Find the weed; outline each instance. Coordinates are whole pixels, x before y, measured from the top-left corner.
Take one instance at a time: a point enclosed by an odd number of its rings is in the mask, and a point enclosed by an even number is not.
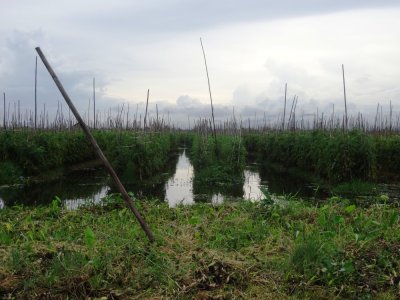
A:
[[[375,180],[377,177],[377,173],[382,174],[390,172],[398,172],[400,165],[397,147],[400,139],[396,136],[384,136],[376,137],[356,130],[344,133],[340,131],[328,132],[315,130],[317,131],[297,132],[272,133],[264,135],[253,135],[245,136],[244,141],[248,151],[252,153],[257,153],[260,161],[266,161],[280,164],[291,168],[295,167],[327,179],[332,183],[336,183],[347,182],[355,180]]]
[[[140,227],[127,209],[114,203],[120,203],[116,196],[110,196],[106,205],[100,206],[93,205],[74,211],[61,210],[56,201],[47,207],[26,208],[22,207],[6,208],[0,211],[0,294],[18,298],[28,297],[32,295],[75,298],[119,296],[127,298],[137,296],[144,298],[210,298],[220,296],[227,298],[279,298],[376,298],[382,295],[394,299],[399,295],[400,235],[400,209],[389,203],[363,208],[337,196],[333,197],[320,206],[313,206],[292,195],[284,204],[273,203],[275,196],[265,191],[267,200],[256,203],[243,201],[228,203],[217,206],[199,203],[190,207],[182,206],[172,209],[166,203],[154,202],[137,202],[139,208],[156,235],[156,243],[149,245]]]

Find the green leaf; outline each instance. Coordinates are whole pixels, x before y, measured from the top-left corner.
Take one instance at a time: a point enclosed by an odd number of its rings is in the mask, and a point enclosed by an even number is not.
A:
[[[345,210],[346,212],[350,214],[351,213],[356,209],[356,206],[354,205],[350,205],[346,207]]]
[[[197,216],[192,216],[189,220],[189,224],[194,225],[196,225],[200,223],[200,218]]]
[[[393,212],[391,216],[390,215],[389,224],[387,224],[391,227],[393,227],[398,220],[398,214],[397,212]]]
[[[84,234],[84,238],[86,246],[90,248],[93,248],[95,244],[96,240],[95,234],[94,233],[90,228],[86,228]]]
[[[338,271],[340,271],[346,273],[352,273],[356,270],[355,269],[352,263],[348,261],[349,262],[344,263],[343,267]]]
[[[12,232],[13,230],[13,225],[10,223],[5,223],[5,227],[7,232]]]
[[[379,196],[379,199],[384,202],[386,202],[390,199],[389,198],[387,195],[383,194]]]

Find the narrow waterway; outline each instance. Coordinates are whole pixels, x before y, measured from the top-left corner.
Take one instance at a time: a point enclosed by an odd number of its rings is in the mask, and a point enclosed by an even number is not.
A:
[[[174,176],[167,181],[165,188],[166,192],[165,199],[169,204],[169,206],[173,207],[180,204],[189,205],[194,203],[193,186],[193,179],[194,171],[193,167],[188,158],[186,154],[186,150],[180,155],[176,166],[176,170]]]
[[[180,204],[189,205],[197,201],[202,201],[205,197],[206,201],[216,204],[222,203],[225,199],[234,197],[258,201],[264,197],[262,191],[260,190],[261,180],[258,171],[248,168],[244,172],[244,182],[238,189],[242,189],[242,193],[238,195],[229,191],[236,191],[238,187],[232,187],[232,189],[225,187],[220,190],[222,191],[200,194],[194,194],[193,187],[194,169],[187,156],[185,150],[179,157],[176,167],[175,175],[167,181],[165,189],[166,193],[165,199],[169,204],[170,208]]]
[[[188,205],[198,202],[210,202],[214,204],[218,204],[229,199],[243,199],[257,202],[265,196],[259,187],[265,186],[274,192],[279,193],[288,186],[287,178],[277,175],[272,175],[264,170],[260,173],[258,166],[253,165],[245,168],[242,181],[219,187],[209,187],[208,185],[197,187],[197,193],[194,193],[193,183],[194,177],[194,169],[184,148],[166,171],[139,183],[135,180],[123,182],[128,190],[132,192],[137,199],[164,199],[171,208],[181,204]],[[0,186],[0,208],[18,204],[31,205],[48,204],[58,195],[68,209],[75,209],[88,201],[100,203],[102,198],[115,191],[109,177],[101,166],[91,165],[75,168],[66,172],[59,178],[11,186]],[[300,182],[298,187],[291,187],[295,190],[304,184]]]

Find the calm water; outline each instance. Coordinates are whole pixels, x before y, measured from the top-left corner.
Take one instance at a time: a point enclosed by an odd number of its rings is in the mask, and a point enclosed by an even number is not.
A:
[[[171,207],[181,204],[189,205],[197,201],[201,201],[205,199],[215,204],[223,202],[225,198],[238,196],[248,200],[259,200],[263,198],[263,194],[260,189],[261,181],[260,177],[257,171],[246,169],[244,172],[244,183],[238,187],[243,189],[241,195],[236,195],[233,193],[226,192],[226,186],[219,191],[208,192],[209,188],[207,185],[199,189],[203,189],[202,193],[197,194],[193,192],[193,185],[194,169],[184,151],[179,157],[176,167],[176,171],[173,177],[170,178],[166,184],[166,194],[165,199]],[[238,186],[234,186],[232,190],[236,190]]]
[[[275,174],[265,170],[259,171],[258,166],[254,165],[246,168],[243,175],[244,181],[227,186],[213,187],[200,185],[195,187],[196,194],[193,186],[194,170],[184,150],[166,167],[165,172],[147,180],[141,182],[131,179],[122,178],[126,189],[133,192],[136,198],[152,198],[163,199],[168,202],[170,207],[182,204],[189,205],[195,202],[210,202],[218,204],[229,198],[242,198],[253,201],[258,201],[264,197],[260,189],[261,185],[267,186],[271,193],[301,193],[304,188],[304,182],[293,183],[293,179],[283,175]],[[100,202],[103,197],[116,191],[109,177],[102,168],[91,163],[65,172],[62,176],[52,180],[40,181],[24,185],[6,186],[0,187],[0,208],[17,204],[34,205],[50,203],[57,195],[70,210],[76,208],[88,199],[96,203]]]

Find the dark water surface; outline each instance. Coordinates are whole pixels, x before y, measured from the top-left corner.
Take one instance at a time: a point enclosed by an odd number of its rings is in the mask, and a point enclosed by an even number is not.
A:
[[[179,154],[167,165],[165,171],[143,181],[121,177],[127,190],[133,192],[136,198],[152,198],[163,199],[168,202],[171,207],[181,204],[190,204],[201,201],[211,202],[217,204],[228,198],[242,198],[253,201],[257,201],[265,197],[259,187],[264,185],[271,193],[282,194],[296,194],[300,196],[312,193],[312,188],[304,182],[295,178],[291,178],[284,174],[279,174],[260,168],[254,164],[245,168],[243,176],[244,180],[239,181],[240,183],[211,188],[207,185],[201,186],[196,186],[196,193],[193,192],[193,185],[194,169],[186,154],[186,150],[182,149]],[[65,171],[62,175],[51,179],[34,180],[30,183],[10,186],[0,186],[0,208],[17,204],[31,205],[48,204],[57,196],[63,201],[67,208],[74,209],[89,199],[98,204],[101,199],[111,193],[116,192],[110,178],[99,163],[89,162],[91,163],[80,165]]]

